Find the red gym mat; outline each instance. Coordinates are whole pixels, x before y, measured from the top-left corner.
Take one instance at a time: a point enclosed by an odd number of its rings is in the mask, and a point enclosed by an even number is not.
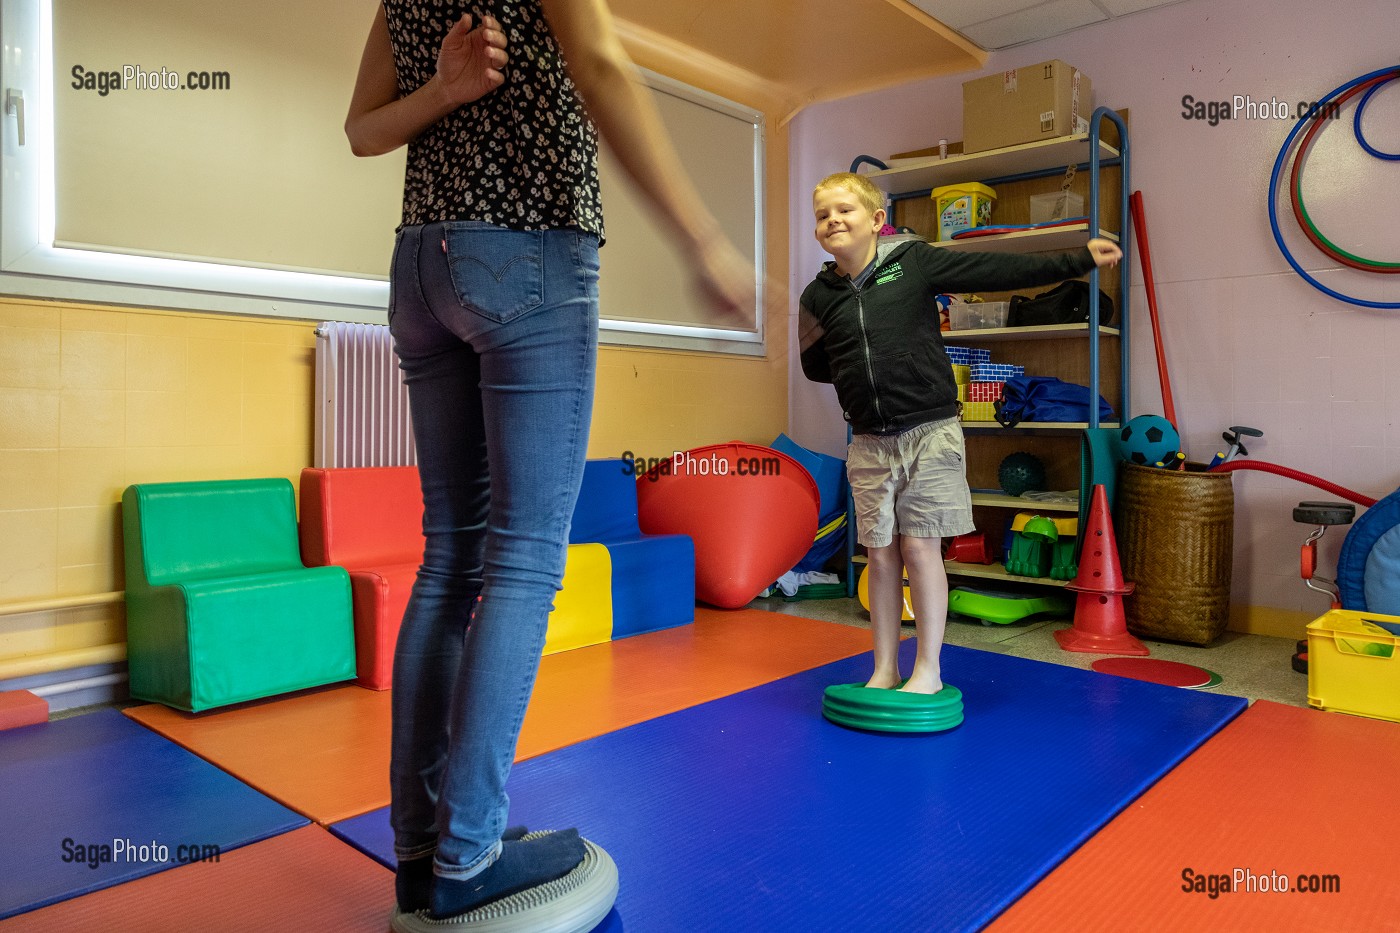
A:
[[[517,760],[530,757],[870,650],[870,632],[865,629],[758,610],[720,611],[700,608],[695,623],[544,657],[517,749]],[[192,715],[155,704],[127,709],[126,714],[314,821],[327,825],[388,805],[390,693],[345,685]]]
[[[6,933],[98,930],[110,933],[152,933],[156,931],[198,931],[202,933],[242,933],[293,929],[310,933],[385,933],[394,903],[393,873],[317,826],[307,826],[265,841],[218,854],[218,861],[177,867],[12,918],[2,925]]]
[[[1158,659],[1131,657],[1115,657],[1096,660],[1089,666],[1095,671],[1165,685],[1181,687],[1200,687],[1209,683],[1212,677],[1210,672],[1193,665]]]
[[[1394,883],[1395,840],[1400,837],[1400,816],[1390,794],[1391,777],[1400,772],[1400,727],[1391,723],[1258,701],[1139,798],[987,928],[994,933],[1063,931],[1117,933],[1124,930],[1183,931],[1335,931],[1394,929],[1400,913],[1400,887]],[[1238,871],[1246,872],[1236,890],[1210,895]],[[1297,891],[1299,875],[1307,887],[1339,887],[1335,892]],[[1289,893],[1259,891],[1287,879]]]

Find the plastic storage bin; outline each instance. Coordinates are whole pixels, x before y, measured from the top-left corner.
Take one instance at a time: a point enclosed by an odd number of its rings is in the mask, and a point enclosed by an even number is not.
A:
[[[1029,197],[1029,219],[1032,224],[1045,223],[1085,216],[1084,198],[1080,195],[1072,192],[1058,191],[1052,193],[1034,194]]]
[[[956,302],[949,306],[950,325],[953,331],[1006,327],[1009,313],[1009,302],[974,302],[968,303]]]
[[[975,181],[933,188],[930,196],[935,202],[938,224],[937,241],[950,241],[957,232],[990,224],[993,203],[996,199],[996,191]]]
[[[1400,722],[1400,625],[1400,616],[1337,609],[1329,611],[1307,626],[1308,654],[1308,702],[1314,707],[1391,721]]]

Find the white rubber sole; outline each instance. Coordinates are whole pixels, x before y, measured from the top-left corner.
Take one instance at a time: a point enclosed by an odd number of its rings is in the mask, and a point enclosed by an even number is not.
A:
[[[390,927],[397,933],[586,933],[596,927],[607,915],[615,902],[619,884],[617,867],[606,851],[585,839],[585,856],[582,862],[563,877],[490,903],[460,916],[438,920],[430,918],[427,911],[393,914]],[[548,835],[541,832],[527,835],[526,840]]]

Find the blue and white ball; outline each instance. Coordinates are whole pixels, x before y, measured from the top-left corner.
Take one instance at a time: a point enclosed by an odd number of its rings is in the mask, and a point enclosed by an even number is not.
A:
[[[1119,436],[1121,453],[1124,459],[1139,465],[1152,466],[1173,457],[1180,449],[1181,442],[1178,432],[1167,419],[1159,415],[1140,415],[1129,420],[1122,428]]]

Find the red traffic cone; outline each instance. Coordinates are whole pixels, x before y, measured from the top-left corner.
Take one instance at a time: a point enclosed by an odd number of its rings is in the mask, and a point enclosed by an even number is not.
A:
[[[1133,585],[1122,580],[1115,539],[1104,486],[1095,485],[1084,532],[1085,536],[1076,579],[1066,587],[1078,593],[1073,627],[1054,632],[1055,637],[1063,650],[1079,652],[1146,656],[1150,653],[1147,647],[1127,632],[1121,597],[1132,592]]]

